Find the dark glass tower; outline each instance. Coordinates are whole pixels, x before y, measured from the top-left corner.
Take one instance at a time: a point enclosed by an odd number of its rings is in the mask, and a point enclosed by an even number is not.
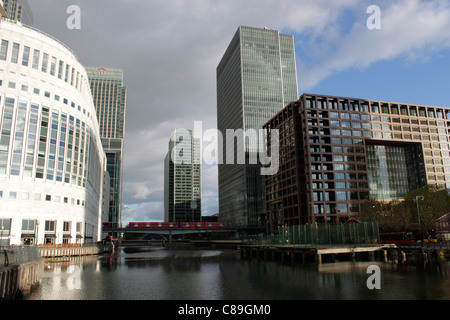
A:
[[[192,222],[201,220],[201,175],[200,152],[200,139],[194,138],[192,130],[182,129],[176,129],[173,134],[169,143],[169,149],[165,159],[165,187],[164,218],[166,222]]]
[[[264,124],[290,102],[298,100],[298,94],[294,42],[292,36],[283,34],[273,30],[241,26],[238,29],[217,68],[217,107],[218,129],[224,137],[227,129],[241,129],[245,132],[250,129],[261,130]],[[258,226],[265,214],[264,195],[264,179],[260,174],[260,164],[250,164],[247,160],[245,164],[230,164],[226,161],[218,166],[219,180],[219,219],[238,226]],[[260,147],[257,140],[243,136],[243,141],[237,141],[238,147],[233,150],[224,150],[223,155],[227,158],[227,152],[234,152],[233,157],[228,157],[236,159],[239,146],[245,149],[247,159],[253,156],[252,153],[260,151]]]

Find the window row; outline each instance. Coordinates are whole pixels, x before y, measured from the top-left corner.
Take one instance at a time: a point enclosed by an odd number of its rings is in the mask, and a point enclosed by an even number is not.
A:
[[[73,67],[66,63],[64,61],[39,50],[30,48],[30,47],[13,42],[12,44],[7,40],[1,40],[0,51],[0,60],[6,61],[8,60],[13,63],[17,64],[47,73],[60,79],[73,86],[80,91],[82,90],[83,80],[83,75]]]
[[[2,112],[0,116],[0,174],[16,176],[32,177],[69,183],[85,187],[86,183],[90,140],[90,129],[83,121],[65,113],[32,103],[25,100],[5,97]]]
[[[90,118],[91,118],[91,113],[84,108],[83,108],[79,105],[76,106],[75,102],[71,101],[70,106],[74,109],[85,114]],[[67,98],[63,98],[56,94],[54,94],[53,97],[54,101],[61,102],[66,105],[69,105],[69,101]],[[32,89],[26,84],[21,84],[20,86],[20,90],[24,92],[28,92]],[[8,83],[8,88],[15,89],[19,87],[19,86],[16,82],[10,81]],[[37,88],[33,88],[32,91],[33,94],[40,95],[41,93],[41,89]],[[43,96],[47,98],[51,98],[51,92],[47,91],[43,91]],[[0,81],[0,86],[4,85],[2,80],[0,80]]]
[[[441,108],[421,106],[402,105],[390,103],[371,101],[373,102],[365,101],[357,101],[334,99],[318,98],[317,101],[314,97],[306,99],[306,108],[311,109],[322,109],[361,112],[398,115],[433,118],[436,119],[450,119],[450,110],[445,108]]]
[[[73,205],[84,206],[86,205],[85,200],[66,197],[62,197],[59,195],[52,195],[48,194],[34,193],[30,194],[30,192],[21,192],[13,191],[5,192],[2,190],[0,190],[0,199],[25,200],[46,201]]]

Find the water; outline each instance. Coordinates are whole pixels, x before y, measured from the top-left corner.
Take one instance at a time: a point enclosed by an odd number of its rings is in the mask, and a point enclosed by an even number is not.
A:
[[[321,265],[289,265],[276,262],[249,260],[241,260],[235,250],[194,249],[170,249],[159,247],[145,247],[141,248],[120,248],[116,254],[108,255],[73,258],[66,262],[48,263],[40,286],[24,299],[31,300],[307,300],[331,299],[360,300],[384,299],[421,300],[450,299],[450,264],[446,262],[412,266],[392,263],[372,262],[345,262],[325,263]],[[380,267],[381,275],[380,283],[381,289],[369,289],[366,282],[371,275],[367,273],[367,268],[374,264]]]

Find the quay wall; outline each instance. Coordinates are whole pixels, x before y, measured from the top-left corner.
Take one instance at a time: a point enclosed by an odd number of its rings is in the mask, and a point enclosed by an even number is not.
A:
[[[400,247],[393,245],[376,245],[354,246],[317,246],[309,245],[305,246],[293,245],[272,246],[256,245],[244,245],[239,247],[241,259],[251,259],[297,263],[303,263],[314,262],[320,264],[324,262],[333,262],[337,260],[343,261],[347,260],[358,261],[396,261],[400,263],[415,262],[420,261],[424,262],[445,260],[450,258],[450,246]]]
[[[40,256],[43,258],[55,258],[70,257],[91,255],[95,255],[105,253],[113,253],[115,248],[115,244],[110,242],[106,242],[102,243],[95,243],[85,244],[81,246],[79,245],[41,245],[39,248]]]
[[[28,248],[5,248],[0,250],[0,300],[9,300],[14,299],[21,293],[25,293],[29,291],[34,287],[39,285],[44,271],[44,260],[39,255],[38,247],[30,247]]]
[[[100,245],[96,244],[90,246],[76,247],[69,247],[43,246],[38,248],[34,246],[26,247],[0,247],[0,300],[12,300],[18,298],[22,294],[26,294],[34,288],[39,286],[44,272],[45,260],[62,258],[80,256],[101,254],[107,252],[114,252],[114,246],[110,243]]]

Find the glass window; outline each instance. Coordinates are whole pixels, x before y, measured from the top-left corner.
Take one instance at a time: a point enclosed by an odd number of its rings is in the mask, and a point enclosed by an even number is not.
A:
[[[51,60],[50,71],[50,75],[55,75],[56,65],[56,58],[54,57],[53,56]]]
[[[22,231],[34,231],[35,229],[35,220],[24,219],[23,221],[22,219]]]
[[[343,191],[336,191],[336,200],[340,201],[345,200],[347,200],[347,195],[346,197],[347,192]]]
[[[24,66],[28,66],[30,53],[30,47],[24,46],[22,61],[22,65]]]
[[[32,68],[37,70],[38,68],[40,53],[40,51],[35,49],[34,48],[33,57],[32,64]]]
[[[4,40],[2,40],[0,50],[0,60],[6,60],[7,56],[8,45],[8,41]]]
[[[16,43],[13,43],[13,49],[12,51],[11,62],[16,63],[18,62],[19,49],[20,45]]]
[[[48,232],[54,232],[55,230],[55,221],[45,221],[45,231]]]
[[[61,79],[62,79],[63,67],[64,63],[61,59],[59,62],[58,74],[58,78]]]
[[[48,57],[49,57],[47,53],[44,53],[43,56],[42,62],[41,71],[46,73],[47,71],[48,61]]]

